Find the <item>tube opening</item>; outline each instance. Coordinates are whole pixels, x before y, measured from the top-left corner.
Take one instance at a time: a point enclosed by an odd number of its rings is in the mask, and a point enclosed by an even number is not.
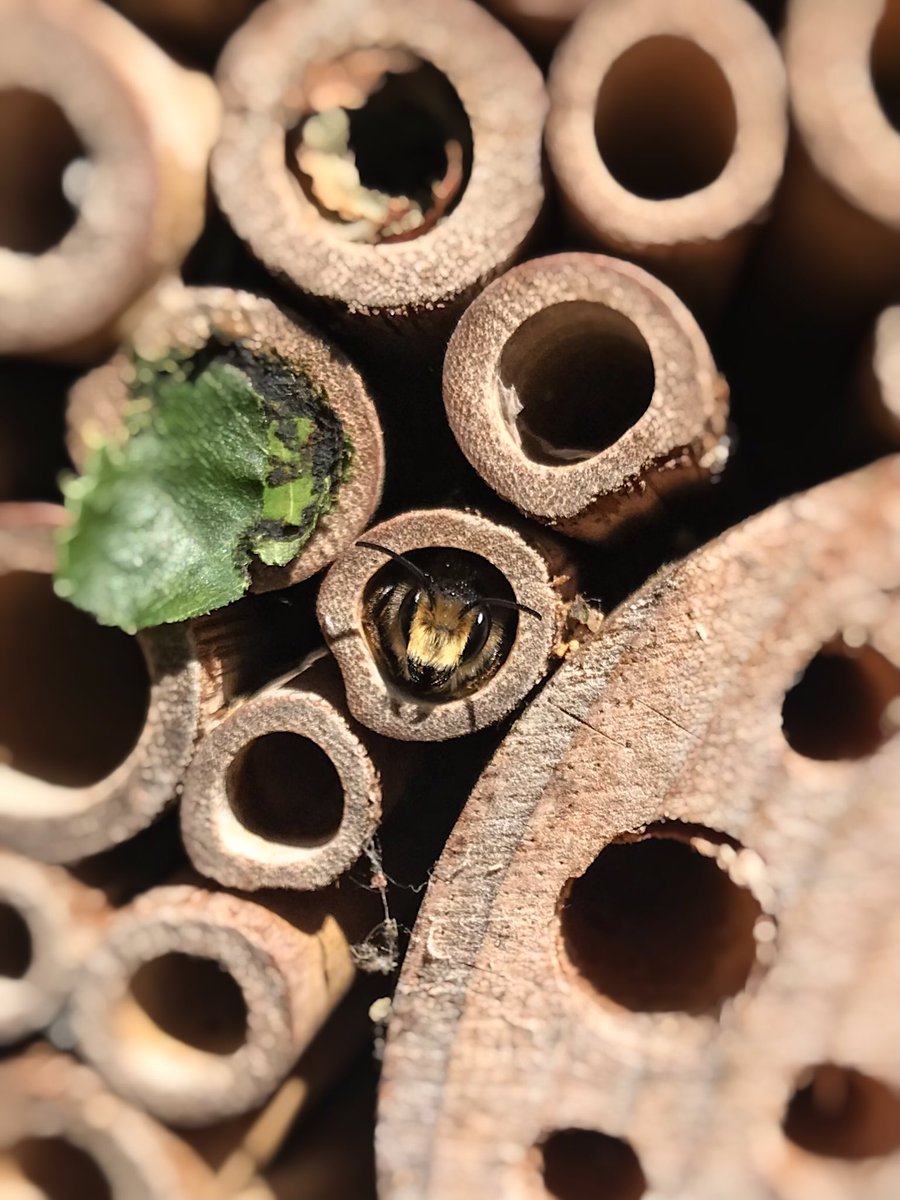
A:
[[[884,0],[883,13],[874,33],[870,54],[870,65],[873,88],[886,118],[896,131],[900,132],[900,0]]]
[[[551,1133],[539,1145],[543,1178],[548,1194],[561,1200],[637,1200],[645,1194],[647,1185],[643,1170],[634,1149],[626,1140],[592,1130],[569,1128]]]
[[[80,1200],[113,1200],[113,1189],[107,1177],[93,1157],[63,1137],[30,1137],[21,1139],[10,1148],[0,1153],[0,1189],[6,1195],[21,1196],[23,1200],[71,1200],[76,1197]]]
[[[655,372],[650,348],[637,326],[627,317],[604,304],[579,300],[556,303],[531,316],[512,334],[501,353],[499,377],[499,403],[511,432],[529,458],[544,465],[558,466],[587,459],[616,443],[649,409],[655,386]]]
[[[344,792],[340,777],[329,755],[312,740],[292,732],[274,731],[251,741],[236,757],[228,771],[226,790],[231,808],[237,818],[248,830],[271,841],[294,846],[313,847],[328,843],[339,830],[344,814]]]
[[[52,784],[86,788],[106,777],[129,756],[146,721],[150,691],[147,669],[137,641],[114,628],[100,626],[87,615],[54,595],[51,576],[27,571],[0,575],[0,754],[4,763],[20,772]]]
[[[712,184],[722,173],[734,150],[737,134],[737,112],[730,85],[717,61],[690,39],[661,34],[641,41],[625,51],[611,66],[600,86],[595,113],[595,134],[598,151],[611,174],[621,186],[639,197],[652,200],[668,200],[694,193]]]
[[[512,647],[520,620],[536,620],[535,616],[504,606],[515,599],[513,589],[503,573],[481,556],[454,548],[434,547],[404,553],[414,569],[390,559],[370,578],[363,595],[363,624],[371,650],[386,682],[405,698],[439,703],[454,700],[477,691],[502,667]],[[427,586],[415,571],[426,573]]]
[[[885,1156],[900,1149],[900,1095],[878,1079],[853,1068],[824,1062],[805,1071],[797,1081],[797,1087],[787,1107],[783,1123],[784,1134],[796,1145],[812,1154],[833,1158],[854,1160]]]
[[[242,990],[232,975],[214,959],[177,952],[171,952],[142,964],[130,981],[129,999],[144,1019],[141,1032],[146,1037],[167,1037],[201,1052],[224,1056],[234,1053],[244,1045],[247,1035],[247,1007]]]
[[[843,638],[837,638],[824,646],[811,661],[785,696],[782,711],[783,732],[788,743],[799,755],[819,760],[855,760],[871,755],[900,728],[900,669],[868,644],[851,645]]]
[[[611,843],[597,857],[584,874],[566,884],[560,901],[561,949],[579,977],[601,996],[635,1012],[684,1012],[692,1015],[717,1014],[725,1001],[743,989],[757,960],[756,923],[763,910],[752,892],[734,882],[716,860],[696,847],[697,837],[734,858],[734,845],[717,832],[670,821],[651,826],[645,834]]]
[[[332,62],[318,64],[308,69],[304,82],[304,116],[286,137],[287,166],[318,213],[334,222],[348,240],[377,244],[405,241],[422,235],[450,213],[464,191],[472,169],[473,135],[466,112],[453,86],[439,70],[403,48],[358,49]]]
[[[0,245],[17,252],[35,255],[43,254],[62,241],[77,220],[80,195],[88,168],[87,150],[62,110],[50,97],[24,88],[0,89],[0,178],[4,179],[0,193]]]
[[[10,979],[22,979],[30,968],[33,958],[33,942],[28,924],[18,909],[8,902],[0,901],[0,976]]]

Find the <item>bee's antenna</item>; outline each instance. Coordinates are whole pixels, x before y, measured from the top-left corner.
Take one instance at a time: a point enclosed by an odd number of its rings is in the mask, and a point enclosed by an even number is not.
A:
[[[466,604],[460,613],[461,617],[474,608],[482,606],[487,607],[500,607],[524,612],[542,621],[542,614],[529,606],[517,601],[500,598],[481,597]]]
[[[408,558],[401,554],[379,544],[359,539],[355,544],[360,547],[371,549],[382,553],[403,565],[413,576],[419,580],[425,589],[433,607],[435,601],[434,582],[431,577]]]

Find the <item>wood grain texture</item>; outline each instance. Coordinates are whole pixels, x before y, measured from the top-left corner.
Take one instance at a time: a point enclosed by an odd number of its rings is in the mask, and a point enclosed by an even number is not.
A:
[[[53,99],[71,126],[87,164],[74,224],[61,241],[35,256],[5,248],[0,251],[0,352],[31,354],[48,353],[78,361],[101,352],[117,341],[117,322],[164,276],[175,271],[204,226],[207,158],[218,131],[220,102],[208,77],[182,69],[129,22],[97,0],[9,0],[0,16],[0,87]],[[52,153],[45,124],[30,125],[14,108],[1,134],[14,140],[12,157]],[[17,225],[48,210],[57,181],[48,178],[46,188],[36,197],[18,199],[30,212],[10,211],[5,220]]]
[[[659,575],[606,621],[598,638],[565,663],[509,735],[481,778],[435,870],[402,973],[385,1058],[378,1139],[383,1200],[446,1200],[493,1193],[506,1199],[601,1195],[600,1182],[548,1193],[542,1180],[540,1143],[557,1130],[584,1129],[626,1141],[638,1158],[648,1196],[673,1199],[888,1200],[900,1189],[900,1159],[878,1151],[856,1161],[860,1130],[870,1136],[885,1113],[890,1134],[900,1087],[900,1032],[896,1004],[900,975],[900,811],[896,805],[900,662],[900,459],[893,458],[784,502]],[[887,1090],[885,1102],[833,1119],[827,1151],[781,1126],[787,1104],[812,1067],[829,1063],[863,1072]],[[843,635],[842,671],[823,684],[821,648]],[[686,871],[681,890],[651,868],[673,853]],[[612,892],[595,882],[610,862],[634,864]],[[643,879],[650,909],[634,908],[627,898]],[[641,1176],[633,1176],[612,1196],[640,1196]],[[785,710],[789,734],[781,726],[786,694],[815,658]],[[702,877],[704,903],[690,913]],[[604,894],[615,916],[602,918]]]

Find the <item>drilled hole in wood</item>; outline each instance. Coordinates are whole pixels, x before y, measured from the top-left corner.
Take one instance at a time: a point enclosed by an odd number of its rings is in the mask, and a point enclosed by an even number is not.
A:
[[[0,901],[0,976],[12,979],[21,979],[27,972],[31,964],[33,955],[32,937],[27,923],[17,908],[10,904]]]
[[[592,1130],[570,1128],[552,1133],[540,1145],[544,1183],[549,1195],[564,1200],[637,1200],[646,1193],[646,1179],[636,1154],[628,1141]]]
[[[879,1080],[853,1068],[830,1063],[824,1063],[804,1072],[788,1105],[783,1124],[785,1135],[799,1147],[816,1155],[851,1160],[885,1156],[900,1149],[900,1094]]]
[[[113,1190],[106,1176],[97,1163],[87,1152],[61,1137],[31,1137],[22,1139],[0,1154],[0,1190],[2,1194],[27,1200],[113,1200]]]
[[[136,640],[113,628],[100,626],[90,617],[54,595],[50,576],[26,571],[0,575],[0,760],[18,771],[50,783],[72,787],[86,787],[108,776],[133,750],[146,720],[150,688],[146,665]]]
[[[500,404],[525,453],[537,463],[559,466],[585,460],[612,445],[645,414],[652,400],[656,377],[650,350],[638,327],[627,317],[602,303],[578,300],[553,304],[530,317],[516,330],[505,345],[500,362]]]
[[[836,639],[822,647],[784,698],[782,714],[784,736],[791,747],[802,756],[820,760],[852,760],[870,755],[894,733],[898,723],[892,715],[900,700],[900,669],[869,645],[850,646],[842,639]]]
[[[724,73],[714,59],[691,40],[668,35],[647,38],[625,51],[607,72],[599,91],[595,116],[595,135],[600,156],[617,182],[635,195],[652,200],[664,200],[688,195],[712,184],[723,171],[733,153],[737,132],[737,116],[733,95]]]
[[[636,840],[614,842],[603,850],[583,875],[571,881],[564,890],[560,912],[563,954],[582,980],[603,997],[635,1012],[679,1011],[694,1015],[717,1014],[724,1001],[742,990],[758,957],[754,927],[763,910],[752,892],[734,883],[716,861],[695,849],[686,838],[696,836],[698,827],[667,821]],[[733,844],[714,831],[701,831],[708,842]]]
[[[67,191],[74,198],[73,187],[88,168],[85,148],[60,107],[49,97],[26,88],[0,89],[0,179],[4,180],[0,193],[0,246],[22,253],[41,254],[58,244],[76,221],[77,209],[67,198]]]
[[[249,830],[269,840],[290,845],[312,847],[328,843],[339,830],[344,810],[344,791],[336,768],[324,750],[310,739],[289,731],[274,731],[252,741],[236,758],[229,769],[226,786],[229,803],[238,820]]]
[[[895,129],[900,133],[900,0],[885,0],[882,15],[875,32],[871,47],[870,62],[873,86],[885,116]]]
[[[472,133],[466,112],[453,86],[438,69],[402,48],[374,48],[355,51],[331,63],[317,64],[308,70],[304,80],[306,112],[299,124],[287,134],[287,164],[307,197],[324,217],[331,218],[350,240],[372,243],[407,241],[428,231],[452,210],[465,189],[471,169],[473,149]]]
[[[431,704],[453,700],[478,690],[501,668],[514,642],[519,620],[536,620],[535,616],[517,614],[516,610],[487,604],[463,613],[465,606],[478,599],[515,600],[514,591],[503,573],[479,555],[445,546],[408,551],[403,556],[433,581],[433,603],[420,579],[403,564],[390,560],[370,577],[363,596],[364,627],[369,645],[385,679],[398,694],[416,700],[426,698]],[[479,610],[484,617],[476,623]]]
[[[231,974],[212,959],[178,952],[170,952],[143,964],[131,978],[129,998],[158,1032],[197,1050],[219,1055],[233,1054],[245,1043],[247,1032],[247,1006],[241,989]]]

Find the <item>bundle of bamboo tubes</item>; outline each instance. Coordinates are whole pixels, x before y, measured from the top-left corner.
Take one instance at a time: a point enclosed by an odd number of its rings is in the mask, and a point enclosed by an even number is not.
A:
[[[900,1],[888,0],[205,0],[0,0],[0,1196],[28,1200],[452,1200],[492,1194],[507,1200],[894,1200],[900,1193]]]

